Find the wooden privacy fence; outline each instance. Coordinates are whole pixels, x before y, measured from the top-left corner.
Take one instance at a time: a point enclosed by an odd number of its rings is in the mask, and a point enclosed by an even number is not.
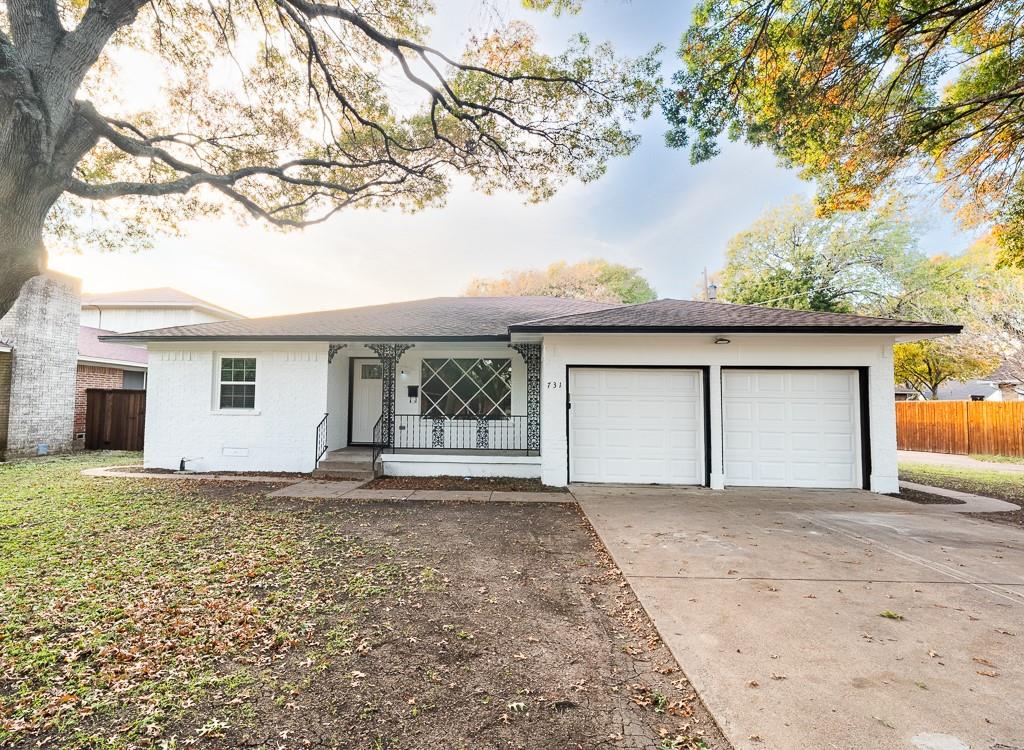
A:
[[[1024,456],[1024,402],[954,401],[928,401],[924,402],[896,402],[898,448],[902,450],[924,451],[955,454],[990,454]]]
[[[86,449],[121,450],[137,451],[143,448],[144,438],[146,399],[146,390],[108,389],[87,389],[86,394],[87,399],[85,445]]]

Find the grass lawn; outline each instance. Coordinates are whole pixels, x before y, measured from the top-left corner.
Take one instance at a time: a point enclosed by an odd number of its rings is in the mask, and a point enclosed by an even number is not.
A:
[[[351,503],[268,499],[275,485],[191,480],[96,479],[79,476],[81,468],[138,461],[134,455],[96,454],[0,464],[0,747],[109,748],[251,747],[276,749],[326,747],[395,750],[402,748],[728,748],[727,744],[673,661],[623,579],[574,507],[559,504]]]
[[[1009,456],[989,454],[970,454],[970,458],[980,461],[996,463],[1024,464],[1024,457],[1020,456]]]
[[[952,489],[1000,499],[1024,505],[1024,475],[988,470],[956,467],[900,463],[899,468],[900,479],[931,486]],[[1024,526],[1024,510],[996,513],[972,514],[991,520],[1016,526]]]

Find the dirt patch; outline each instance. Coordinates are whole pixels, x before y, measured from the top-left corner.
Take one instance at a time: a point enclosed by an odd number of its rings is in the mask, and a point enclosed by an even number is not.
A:
[[[943,496],[903,487],[899,493],[888,493],[889,497],[905,500],[920,504],[953,505],[961,505],[966,503],[962,500]]]
[[[439,476],[437,477],[379,477],[362,486],[367,489],[437,490],[444,491],[503,491],[526,492],[568,492],[565,488],[546,486],[537,479],[502,477],[471,477]]]
[[[8,578],[0,599],[12,614],[0,646],[0,746],[27,750],[42,745],[69,749],[155,747],[393,750],[626,748],[640,750],[726,750],[730,747],[667,650],[625,580],[574,506],[557,504],[346,503],[266,497],[267,484],[90,479],[79,475],[86,462],[69,461],[42,474],[25,465],[0,476],[0,506],[10,514],[8,532],[17,536],[13,554],[0,562]]]

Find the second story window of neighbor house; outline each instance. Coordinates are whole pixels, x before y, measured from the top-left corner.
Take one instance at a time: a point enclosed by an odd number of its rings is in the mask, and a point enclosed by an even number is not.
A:
[[[220,409],[254,409],[255,403],[256,358],[225,357],[220,360]]]

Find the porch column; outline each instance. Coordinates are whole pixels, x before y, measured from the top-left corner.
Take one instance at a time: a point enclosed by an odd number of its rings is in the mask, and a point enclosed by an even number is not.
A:
[[[541,446],[541,374],[542,348],[540,343],[513,343],[508,345],[520,354],[526,365],[527,395],[527,448],[530,453],[540,454]]]
[[[396,403],[395,395],[396,379],[396,366],[402,355],[414,346],[413,344],[397,343],[370,343],[365,346],[373,351],[382,364],[382,399],[381,440],[383,446],[388,447],[393,445]]]

